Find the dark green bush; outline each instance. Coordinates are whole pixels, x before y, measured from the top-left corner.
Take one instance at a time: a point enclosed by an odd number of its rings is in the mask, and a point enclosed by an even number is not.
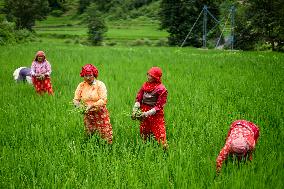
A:
[[[20,43],[32,42],[37,40],[37,38],[35,34],[27,29],[24,29],[20,30],[15,30],[15,37],[17,42]]]
[[[16,41],[14,30],[14,23],[9,22],[5,20],[2,18],[0,18],[0,45],[3,45],[15,43]]]
[[[63,15],[61,14],[65,13],[61,10],[53,10],[50,14],[55,17],[59,17]]]

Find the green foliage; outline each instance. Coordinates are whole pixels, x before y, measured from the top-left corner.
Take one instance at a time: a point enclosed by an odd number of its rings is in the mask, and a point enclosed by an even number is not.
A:
[[[238,36],[237,40],[237,44],[239,48],[244,49],[254,49],[255,45],[261,43],[259,42],[269,43],[272,50],[281,50],[284,44],[284,5],[282,0],[270,1],[260,0],[262,1],[256,0],[246,1],[240,4],[239,8],[241,11],[237,20],[237,25],[236,32]]]
[[[79,0],[78,13],[81,14],[85,11],[87,7],[91,4],[92,0]]]
[[[107,27],[105,23],[104,19],[101,14],[98,10],[95,4],[91,4],[87,11],[88,15],[88,38],[91,44],[94,45],[101,45],[104,37],[104,35],[107,31]]]
[[[59,17],[63,15],[64,12],[61,10],[54,10],[49,14],[55,17]]]
[[[137,18],[141,16],[147,17],[152,19],[153,20],[159,20],[160,5],[160,1],[152,1],[154,2],[145,5],[145,3],[143,6],[130,10],[129,15],[129,17],[133,18]]]
[[[4,0],[5,3],[4,8],[5,6],[4,11],[7,15],[8,22],[9,21],[14,21],[16,24],[16,29],[27,29],[32,30],[32,28],[35,24],[36,19],[37,20],[45,19],[49,11],[48,1],[46,0],[24,0],[26,1],[20,0]]]
[[[34,41],[38,40],[34,33],[26,29],[19,30],[15,30],[15,24],[11,22],[6,21],[4,18],[0,18],[0,45],[5,45],[19,43],[24,43]]]
[[[161,21],[161,27],[169,32],[169,38],[168,36],[169,45],[175,46],[176,45],[181,45],[191,28],[194,24],[203,8],[204,4],[208,6],[208,10],[217,18],[219,14],[218,3],[215,1],[203,1],[181,0],[162,0],[161,3],[160,17]],[[188,39],[184,45],[187,46],[201,47],[202,43],[202,16],[195,26],[192,32],[192,36]],[[211,28],[215,25],[215,21],[208,16],[207,27]]]
[[[61,10],[63,12],[67,11],[70,3],[71,1],[75,1],[73,0],[48,0],[49,6],[51,9],[52,10]]]
[[[12,44],[16,42],[16,40],[14,32],[14,24],[10,22],[9,22],[4,19],[0,17],[0,45]]]
[[[126,0],[122,1],[116,0],[80,0],[79,3],[78,11],[80,14],[84,13],[87,8],[91,3],[95,3],[97,7],[98,10],[104,14],[104,16],[111,20],[123,19],[136,18],[140,16],[147,16],[156,19],[158,18],[157,13],[158,15],[160,0]]]
[[[15,32],[15,35],[17,43],[20,43],[33,42],[38,40],[34,32],[32,32],[26,29],[20,29],[22,30],[17,30],[13,31]]]

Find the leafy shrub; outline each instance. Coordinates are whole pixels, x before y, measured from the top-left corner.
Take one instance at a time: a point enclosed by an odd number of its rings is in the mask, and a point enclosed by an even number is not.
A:
[[[144,39],[138,39],[134,41],[133,41],[129,44],[132,46],[152,46],[152,41],[146,38]]]
[[[61,14],[65,13],[61,10],[53,10],[50,14],[55,17],[59,17],[63,15]]]
[[[168,46],[168,40],[165,38],[160,38],[160,39],[156,41],[155,46]]]
[[[114,46],[118,44],[114,41],[110,41],[105,44],[108,46]]]
[[[4,45],[14,43],[16,42],[14,30],[14,23],[12,23],[0,18],[0,45]]]
[[[69,44],[73,43],[72,42],[72,40],[70,39],[68,39],[64,41],[64,43]]]
[[[256,43],[255,48],[255,50],[262,51],[266,51],[271,50],[271,44],[268,43],[264,41],[258,41],[260,42]]]
[[[15,23],[6,21],[4,18],[0,18],[0,45],[4,45],[18,43],[22,43],[36,41],[38,40],[35,34],[27,29],[17,30],[15,30]]]
[[[22,43],[36,41],[37,39],[36,35],[32,32],[27,29],[23,29],[21,30],[15,30],[15,36],[16,40],[18,43]]]

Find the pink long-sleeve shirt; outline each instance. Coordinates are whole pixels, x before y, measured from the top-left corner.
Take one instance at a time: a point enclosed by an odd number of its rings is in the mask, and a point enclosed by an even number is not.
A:
[[[42,74],[48,76],[50,76],[51,72],[51,67],[50,63],[46,60],[45,61],[41,63],[36,61],[34,61],[32,62],[31,71],[31,75],[34,76],[38,76]]]

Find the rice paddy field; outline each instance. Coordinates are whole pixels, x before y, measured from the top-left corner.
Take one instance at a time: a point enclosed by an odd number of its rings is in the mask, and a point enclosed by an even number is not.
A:
[[[284,109],[284,54],[269,52],[216,51],[185,48],[155,47],[88,47],[77,45],[42,43],[33,43],[13,46],[0,47],[0,91],[1,95],[0,106],[0,188],[200,188],[283,188],[284,173],[283,169]],[[92,63],[99,68],[99,79],[106,84],[108,91],[108,107],[113,128],[114,144],[110,146],[97,137],[85,140],[82,114],[71,113],[72,107],[71,103],[77,84],[83,80],[79,75],[81,67],[88,63]],[[136,94],[146,78],[146,71],[153,66],[160,66],[163,71],[163,82],[169,93],[165,113],[167,135],[169,150],[165,152],[155,141],[143,143],[139,135],[139,123],[129,118]],[[221,174],[216,177],[215,170],[215,160],[224,143],[230,124],[237,119],[246,119],[259,125],[261,131],[253,161],[238,165],[231,161],[223,166]],[[38,96],[31,85],[21,83],[17,84],[13,81],[12,74],[17,67],[30,65],[37,50],[44,50],[52,66],[52,81],[55,96]]]
[[[158,21],[151,20],[145,17],[141,17],[136,19],[128,20],[109,21],[106,23],[108,30],[104,36],[104,43],[111,46],[115,45],[118,46],[130,46],[128,45],[137,46],[145,45],[152,46],[159,45],[160,42],[166,43],[168,34],[165,30],[161,30]],[[41,21],[37,21],[34,30],[42,42],[52,41],[68,43],[83,43],[87,40],[88,34],[88,30],[87,25],[83,23],[78,17],[70,15],[60,17],[54,17],[50,16],[45,20]]]

